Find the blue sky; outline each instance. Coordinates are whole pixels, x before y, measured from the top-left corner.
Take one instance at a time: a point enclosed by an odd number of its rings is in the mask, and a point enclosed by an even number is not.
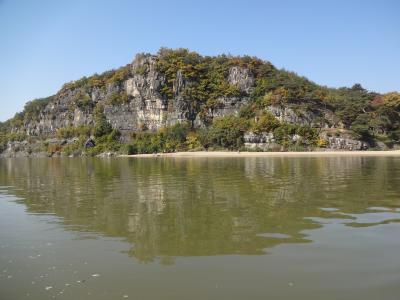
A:
[[[112,1],[90,0],[40,1],[0,0],[0,121],[4,121],[23,108],[24,103],[35,98],[48,96],[55,93],[65,82],[130,63],[137,52],[156,52],[161,47],[184,47],[208,55],[225,53],[254,55],[272,62],[275,66],[297,72],[320,84],[335,87],[352,85],[358,82],[368,89],[380,92],[400,90],[400,1],[395,0],[357,1],[288,0],[264,1],[248,0],[244,1],[188,1],[130,1],[116,0]]]

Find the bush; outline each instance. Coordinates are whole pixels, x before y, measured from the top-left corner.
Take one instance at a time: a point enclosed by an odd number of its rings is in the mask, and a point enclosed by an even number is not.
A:
[[[26,140],[27,136],[25,133],[16,132],[14,133],[10,133],[7,135],[6,136],[6,140],[9,141],[18,141],[20,142]]]
[[[87,153],[90,155],[96,155],[105,152],[119,152],[121,148],[122,145],[119,140],[121,135],[119,131],[114,129],[108,134],[96,137],[95,140],[95,147],[86,149]]]
[[[58,144],[49,144],[48,146],[47,144],[47,149],[46,149],[48,153],[52,155],[52,154],[61,152],[62,148],[62,146]]]
[[[255,117],[256,115],[256,107],[253,105],[245,105],[247,106],[243,106],[239,111],[239,117],[242,118],[247,119],[251,119]]]
[[[130,76],[130,69],[129,65],[127,66],[125,66],[115,71],[114,71],[110,77],[106,79],[106,83],[109,84],[120,84]]]
[[[120,149],[120,153],[127,155],[131,155],[138,154],[138,152],[136,148],[133,144],[126,144],[122,145]]]
[[[22,112],[20,117],[26,122],[31,121],[38,121],[40,116],[40,114],[43,110],[48,104],[51,101],[52,97],[47,97],[49,98],[38,99],[31,101],[27,102],[24,108],[24,111]]]
[[[210,132],[207,128],[203,128],[198,131],[198,139],[201,145],[207,150],[212,146],[212,142],[210,134]]]
[[[91,136],[92,128],[89,126],[82,125],[77,127],[71,126],[66,127],[57,129],[56,133],[56,137],[59,138],[69,139],[71,138],[78,137],[82,136],[87,137]]]
[[[320,148],[326,148],[328,145],[328,141],[324,139],[320,138],[318,138],[316,142],[316,146]]]
[[[128,94],[125,92],[114,92],[109,95],[106,100],[106,103],[110,105],[120,105],[129,103],[130,100]]]
[[[0,134],[0,153],[2,153],[7,147],[8,140],[5,134]]]
[[[209,131],[209,138],[212,143],[218,146],[230,149],[236,149],[240,148],[244,141],[243,140],[244,133],[246,132],[249,127],[248,121],[238,117],[232,116],[228,116],[216,119],[212,125]]]
[[[364,140],[368,140],[372,138],[373,134],[371,130],[372,126],[371,125],[371,119],[369,115],[367,114],[360,114],[351,125],[351,129],[355,134],[358,139]]]
[[[72,107],[69,109],[74,109],[74,107],[76,107],[82,111],[89,111],[93,108],[94,104],[89,95],[88,94],[81,91],[74,95],[71,101],[72,101]]]
[[[174,125],[161,128],[156,133],[148,132],[135,133],[132,137],[133,141],[130,148],[128,150],[135,153],[147,153],[168,152],[172,152],[180,150],[187,150],[187,137],[189,133],[190,127],[188,123],[179,123]]]
[[[178,123],[174,125],[159,130],[158,135],[165,145],[165,150],[169,152],[170,151],[175,151],[183,148],[186,141],[186,138],[190,130],[190,126],[186,123]]]
[[[371,138],[371,135],[369,126],[364,124],[355,124],[357,125],[353,125],[351,128],[355,134],[355,137],[362,140],[367,140]]]
[[[202,144],[201,146],[200,138],[199,134],[195,132],[189,132],[186,137],[186,141],[185,141],[187,149],[189,150],[193,150],[201,148]]]
[[[77,154],[81,154],[81,153],[84,148],[85,142],[86,144],[87,137],[83,136],[80,136],[77,140],[72,143],[68,144],[63,147],[61,151],[65,153],[66,155],[70,155],[75,153]]]
[[[144,133],[139,133],[134,135],[133,140],[131,144],[131,148],[130,148],[133,153],[131,154],[147,154],[156,153],[161,151],[161,144],[159,139],[155,133],[154,133],[142,132]]]
[[[383,104],[394,109],[399,109],[400,107],[400,93],[398,92],[390,92],[392,93],[388,93],[383,96]]]
[[[105,109],[101,106],[97,106],[94,113],[95,122],[94,131],[94,136],[97,137],[101,137],[111,133],[112,131],[112,127],[110,123],[107,120],[105,116],[103,110]]]
[[[263,114],[254,121],[252,122],[252,126],[251,130],[256,134],[264,132],[271,132],[281,125],[279,121],[275,116],[268,112],[264,112]]]
[[[315,143],[318,136],[318,134],[315,128],[311,128],[313,127],[306,125],[304,126],[297,126],[296,130],[296,134],[300,135],[301,136],[305,139],[311,143]]]

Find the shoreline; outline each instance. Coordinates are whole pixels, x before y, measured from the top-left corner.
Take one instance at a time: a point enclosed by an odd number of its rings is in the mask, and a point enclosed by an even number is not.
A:
[[[365,156],[369,156],[382,157],[389,156],[393,157],[400,156],[400,150],[389,150],[387,151],[320,151],[298,152],[253,152],[209,151],[180,152],[168,153],[143,154],[125,155],[120,155],[117,157],[169,157],[176,158],[183,157],[181,158],[206,157],[274,157],[342,157]]]

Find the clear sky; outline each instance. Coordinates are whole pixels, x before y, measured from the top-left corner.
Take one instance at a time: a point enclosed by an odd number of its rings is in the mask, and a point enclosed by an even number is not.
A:
[[[162,46],[171,48],[184,47],[206,55],[211,55],[224,53],[253,55],[272,62],[275,66],[297,72],[320,84],[335,87],[352,85],[358,82],[368,89],[380,92],[400,90],[400,0],[357,1],[345,0],[290,0],[261,1],[252,0],[172,1],[143,0],[139,1],[44,0],[40,1],[0,0],[0,121],[4,121],[23,108],[24,103],[35,98],[48,96],[55,93],[65,82],[130,63],[137,52],[156,52]]]

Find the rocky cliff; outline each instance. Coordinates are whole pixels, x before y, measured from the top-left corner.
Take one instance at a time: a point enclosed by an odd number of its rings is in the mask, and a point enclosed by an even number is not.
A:
[[[246,120],[248,125],[240,134],[241,143],[250,148],[270,149],[300,141],[304,145],[311,144],[311,139],[314,146],[335,149],[359,150],[378,145],[391,146],[397,144],[400,120],[398,92],[389,96],[368,92],[358,84],[351,88],[335,89],[320,86],[293,73],[277,69],[268,62],[251,57],[234,57],[230,56],[204,57],[184,49],[173,50],[161,49],[157,55],[138,54],[132,63],[118,69],[84,78],[65,84],[58,93],[48,98],[29,102],[24,111],[2,125],[3,140],[9,143],[6,149],[24,147],[29,139],[47,140],[55,137],[60,130],[68,128],[96,127],[96,114],[101,113],[112,128],[122,135],[121,140],[135,132],[156,132],[162,128],[188,122],[192,131],[213,126],[214,120],[224,116],[233,115]],[[280,123],[271,127],[271,120],[265,117],[267,113]],[[386,143],[376,143],[378,137]],[[305,133],[304,127],[312,128]]]
[[[117,81],[106,82],[100,86],[87,84],[81,86],[79,81],[67,84],[55,95],[51,97],[36,119],[28,119],[11,130],[15,132],[24,132],[29,136],[52,135],[56,133],[57,129],[70,126],[94,125],[93,110],[96,105],[103,105],[106,118],[114,128],[122,132],[138,131],[143,129],[156,130],[167,125],[172,125],[190,119],[190,111],[184,99],[183,90],[185,86],[191,83],[184,79],[181,72],[177,72],[173,85],[173,97],[169,98],[162,94],[162,89],[166,84],[166,77],[157,70],[157,55],[137,55],[133,62],[125,67],[112,72],[114,73],[123,73],[123,77]],[[254,83],[254,78],[247,68],[230,67],[226,79],[228,84],[238,87],[242,94],[238,97],[221,97],[217,99],[219,106],[212,111],[212,116],[220,116],[237,113],[239,108],[246,103]],[[194,119],[196,126],[203,125],[197,114]]]

